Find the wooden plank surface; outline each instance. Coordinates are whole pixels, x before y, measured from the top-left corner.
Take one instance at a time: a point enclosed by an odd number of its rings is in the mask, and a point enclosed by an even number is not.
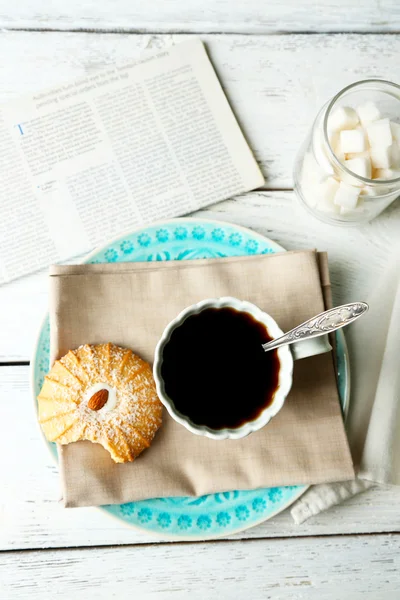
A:
[[[400,211],[400,202],[396,203],[371,223],[358,227],[344,228],[327,225],[309,216],[296,202],[293,192],[259,192],[245,195],[219,204],[197,214],[206,218],[223,220],[249,227],[273,239],[287,249],[316,248],[329,251],[330,265],[334,300],[337,304],[359,299],[366,299],[375,281],[385,264],[398,235]],[[24,278],[0,287],[0,362],[30,360],[35,338],[47,306],[47,281],[46,272]]]
[[[95,508],[73,509],[64,509],[60,502],[60,488],[58,470],[42,439],[35,417],[28,379],[28,367],[4,367],[0,368],[0,455],[4,458],[0,463],[0,479],[3,483],[0,495],[0,550],[26,549],[154,543],[160,541],[160,537],[135,531]],[[259,526],[233,536],[237,539],[245,538],[286,537],[374,532],[400,532],[400,488],[372,490],[299,526],[295,525],[289,513],[285,513]]]
[[[165,35],[138,35],[18,31],[0,33],[0,79],[0,102],[95,71],[106,65],[136,57],[146,48],[157,48],[189,38],[172,32],[231,32],[236,35],[202,35],[233,108],[267,178],[266,190],[221,203],[198,214],[251,227],[290,249],[316,247],[329,251],[335,303],[367,297],[398,236],[399,202],[371,224],[351,229],[334,228],[311,218],[293,203],[292,185],[291,172],[294,156],[318,108],[336,91],[353,80],[376,75],[397,80],[400,35],[356,35],[239,35],[283,31],[399,31],[400,5],[392,0],[351,4],[338,0],[315,4],[315,0],[261,3],[257,0],[234,5],[226,0],[197,4],[153,0],[152,6],[137,0],[120,0],[113,3],[35,0],[31,3],[15,3],[11,12],[7,0],[0,0],[0,26],[4,29],[82,29],[169,32]],[[36,426],[26,366],[0,366],[0,452],[4,460],[0,461],[0,551],[0,599],[89,598],[91,592],[99,598],[167,598],[247,598],[263,598],[374,599],[397,600],[399,587],[399,536],[380,533],[400,532],[399,489],[374,489],[297,527],[287,512],[228,541],[205,544],[158,544],[160,539],[129,529],[95,509],[64,510],[59,502],[59,475]],[[29,360],[36,330],[47,303],[47,277],[43,272],[0,287],[0,362]],[[373,533],[358,538],[354,533]]]
[[[119,30],[134,32],[182,31],[187,32],[215,32],[268,33],[295,31],[398,31],[400,22],[400,8],[397,0],[366,0],[362,3],[345,0],[326,0],[319,2],[312,0],[285,0],[270,0],[266,3],[259,0],[249,0],[239,3],[233,3],[229,0],[207,0],[203,2],[192,0],[185,2],[178,0],[154,0],[150,3],[139,0],[117,0],[106,2],[70,0],[66,3],[62,0],[35,0],[28,2],[16,2],[11,8],[8,0],[0,0],[0,26],[4,28],[75,30],[83,29],[112,31]]]
[[[186,544],[169,544],[146,547],[103,548],[51,551],[10,553],[4,554],[0,563],[0,597],[9,600],[41,600],[46,597],[55,600],[86,600],[91,597],[100,600],[137,598],[141,600],[159,599],[194,600],[229,598],[233,600],[277,598],[287,600],[315,599],[322,600],[336,600],[340,598],[355,600],[397,600],[400,586],[400,536],[395,536],[341,537],[259,541]]]
[[[290,189],[292,185],[292,169],[295,156],[322,104],[348,83],[370,76],[379,76],[394,80],[399,76],[400,35],[344,35],[285,35],[263,36],[225,35],[202,35],[212,60],[229,100],[267,180],[266,189]],[[4,32],[0,34],[0,56],[8,58],[0,61],[1,101],[11,100],[26,92],[39,90],[88,74],[92,74],[102,67],[137,57],[147,48],[159,48],[194,37],[186,35],[113,35],[84,33]]]

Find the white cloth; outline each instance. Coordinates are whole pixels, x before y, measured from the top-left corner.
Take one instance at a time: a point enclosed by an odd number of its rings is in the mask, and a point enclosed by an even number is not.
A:
[[[352,389],[349,415],[346,426],[353,458],[359,478],[351,482],[342,482],[312,486],[292,508],[291,513],[296,523],[300,523],[336,504],[377,484],[389,484],[400,485],[400,245],[394,251],[387,267],[368,300],[370,309],[366,316],[352,326],[350,339],[352,343]]]

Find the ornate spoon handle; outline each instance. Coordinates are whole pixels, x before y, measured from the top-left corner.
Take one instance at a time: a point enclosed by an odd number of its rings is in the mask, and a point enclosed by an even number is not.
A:
[[[330,333],[351,323],[367,312],[369,307],[367,303],[363,302],[354,302],[327,310],[299,325],[282,336],[272,341],[262,345],[264,350],[267,351],[296,342]]]

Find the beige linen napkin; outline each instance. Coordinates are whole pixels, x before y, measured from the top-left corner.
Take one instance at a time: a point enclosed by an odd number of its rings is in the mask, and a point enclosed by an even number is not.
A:
[[[328,482],[353,478],[354,473],[339,405],[331,353],[302,360],[295,364],[293,388],[282,411],[263,429],[241,440],[217,441],[194,435],[178,424],[164,411],[163,425],[151,446],[133,463],[115,464],[102,446],[85,441],[59,447],[64,502],[67,507],[119,503],[159,496],[201,495],[221,491],[271,486]],[[151,363],[156,344],[168,322],[187,306],[206,298],[230,295],[253,302],[275,318],[284,331],[324,309],[322,284],[329,295],[329,282],[326,256],[307,251],[282,253],[274,255],[180,262],[65,266],[53,267],[51,271],[51,350],[53,359],[84,343],[112,342],[129,347]]]
[[[375,483],[400,485],[400,371],[399,367],[400,347],[400,246],[396,246],[380,279],[367,301],[370,307],[368,314],[352,326],[351,332],[353,351],[351,358],[352,372],[352,393],[347,428],[353,459],[358,471],[358,478],[350,482],[343,482],[314,486],[295,504],[291,512],[296,523],[301,523],[310,517],[335,505],[352,496],[372,487]]]

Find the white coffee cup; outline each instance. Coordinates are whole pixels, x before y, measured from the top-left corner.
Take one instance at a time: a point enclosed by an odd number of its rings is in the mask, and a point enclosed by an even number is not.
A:
[[[271,338],[275,339],[283,334],[275,320],[252,303],[231,297],[224,297],[204,300],[185,309],[173,320],[166,327],[156,347],[153,371],[159,398],[173,419],[185,427],[194,434],[201,435],[217,440],[228,439],[239,439],[262,428],[280,411],[291,388],[292,384],[293,361],[327,352],[332,349],[327,335],[300,341],[290,345],[283,346],[277,349],[280,364],[278,384],[271,404],[267,406],[255,420],[246,422],[239,427],[235,428],[214,429],[193,423],[187,416],[176,410],[173,400],[166,394],[165,385],[161,373],[163,358],[163,351],[170,338],[173,331],[180,326],[190,316],[209,308],[223,308],[228,307],[249,314],[257,321],[261,323],[266,327]]]

